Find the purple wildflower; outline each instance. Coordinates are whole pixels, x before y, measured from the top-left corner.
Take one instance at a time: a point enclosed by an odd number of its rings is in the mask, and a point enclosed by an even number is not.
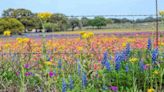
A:
[[[30,67],[30,65],[29,64],[25,64],[24,67],[24,68],[29,69]]]
[[[118,87],[116,86],[111,86],[110,89],[115,92],[118,92]]]
[[[16,72],[16,76],[19,76],[20,74],[20,72]]]
[[[32,75],[32,72],[25,72],[25,76],[27,76],[27,77]]]
[[[50,71],[49,74],[50,77],[53,77],[54,76],[54,72]]]

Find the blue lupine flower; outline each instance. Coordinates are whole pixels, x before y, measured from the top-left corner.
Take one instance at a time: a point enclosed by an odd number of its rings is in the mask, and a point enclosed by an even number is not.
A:
[[[56,51],[56,48],[54,48],[54,51]]]
[[[62,79],[62,92],[66,92],[67,87],[66,83],[64,79]]]
[[[72,90],[74,86],[73,83],[72,77],[70,75],[70,83],[69,84],[70,90]]]
[[[82,78],[82,85],[84,89],[87,85],[87,77],[85,73],[83,73]]]
[[[109,72],[110,70],[110,64],[107,60],[105,63],[106,70],[107,69]]]
[[[108,52],[105,52],[104,54],[103,61],[101,62],[103,66],[105,66],[108,71],[110,71],[110,62],[108,60]]]
[[[128,57],[126,53],[126,49],[124,50],[120,53],[120,59],[121,61],[125,61],[127,58]]]
[[[157,48],[153,50],[152,55],[152,63],[154,64],[156,62],[158,55],[158,48]]]
[[[144,71],[144,62],[142,61],[139,62],[140,70],[143,71]]]
[[[56,71],[54,69],[53,74],[54,72],[54,77],[56,75]]]
[[[58,68],[61,69],[62,68],[62,64],[61,59],[59,59],[58,64]]]
[[[125,67],[125,71],[128,72],[129,70],[129,66],[127,64]]]
[[[151,50],[152,46],[152,42],[150,38],[148,39],[147,48],[149,50]]]
[[[105,62],[108,62],[108,53],[107,50],[104,54],[103,61],[101,62],[103,66],[105,66]]]
[[[103,85],[102,89],[104,90],[108,90],[108,87],[104,85]]]
[[[50,61],[50,58],[47,54],[46,57],[47,61]]]
[[[128,57],[130,53],[130,44],[128,43],[127,42],[125,52],[125,56]]]
[[[121,63],[121,55],[118,53],[116,53],[115,56],[115,62],[116,64],[115,69],[118,71],[120,69]]]
[[[119,70],[121,65],[120,62],[116,62],[115,70],[116,68],[117,72]]]
[[[82,74],[81,73],[81,67],[79,63],[78,65],[78,75]]]

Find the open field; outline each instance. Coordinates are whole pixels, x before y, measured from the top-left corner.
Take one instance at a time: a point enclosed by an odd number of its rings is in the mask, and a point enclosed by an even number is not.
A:
[[[82,31],[71,32],[63,32],[56,34],[59,35],[66,34],[62,37],[56,38],[47,37],[50,38],[46,40],[41,38],[43,36],[29,38],[25,37],[15,38],[17,37],[9,37],[1,38],[0,49],[1,53],[0,72],[0,89],[4,92],[19,92],[17,91],[36,92],[40,91],[43,92],[81,92],[79,91],[88,92],[147,92],[154,92],[148,90],[152,90],[162,92],[164,88],[164,37],[161,35],[158,49],[155,44],[155,40],[150,31],[142,34],[134,33],[131,32],[127,34],[121,32],[113,32],[109,37],[109,34],[104,34],[101,32],[96,33],[95,31],[89,32],[78,33]],[[68,35],[79,35],[76,37],[68,37],[70,36],[63,37],[67,34]],[[104,33],[109,32],[104,30],[103,29]],[[117,33],[117,36],[112,35]],[[50,35],[49,33],[46,34]]]

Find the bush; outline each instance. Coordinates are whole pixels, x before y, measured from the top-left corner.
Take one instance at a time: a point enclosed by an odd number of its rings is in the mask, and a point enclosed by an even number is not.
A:
[[[23,24],[16,19],[14,18],[1,18],[0,21],[0,31],[1,35],[5,30],[11,30],[11,33],[14,34],[18,34],[23,32],[24,28]]]

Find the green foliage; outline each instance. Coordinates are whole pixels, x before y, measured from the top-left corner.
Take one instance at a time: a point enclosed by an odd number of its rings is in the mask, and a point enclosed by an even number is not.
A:
[[[72,29],[73,32],[76,27],[77,27],[81,28],[79,19],[77,18],[70,18],[69,20],[69,24]]]
[[[104,17],[98,16],[93,19],[89,21],[89,24],[94,27],[95,25],[99,30],[102,26],[106,26],[107,24],[106,19]]]
[[[82,17],[81,20],[82,26],[84,27],[89,26],[89,19],[86,17]]]
[[[46,30],[46,32],[51,32],[60,31],[60,26],[58,24],[50,23],[45,23],[44,26]]]
[[[54,25],[58,26],[60,31],[64,31],[67,30],[68,24],[68,18],[63,14],[53,14],[48,21],[48,22],[53,23],[54,23]]]
[[[7,17],[18,18],[25,17],[33,15],[33,14],[30,10],[24,9],[19,8],[21,9],[14,9],[10,8],[6,10],[4,10],[2,15],[4,16],[2,17]]]
[[[37,29],[41,28],[41,23],[39,19],[34,15],[32,16],[30,16],[18,18],[19,21],[25,26],[25,30],[31,31],[33,29]]]
[[[6,30],[10,30],[11,32],[12,33],[17,34],[18,33],[22,33],[24,29],[24,28],[23,24],[16,19],[14,18],[1,18],[0,21],[0,33],[2,33]]]

